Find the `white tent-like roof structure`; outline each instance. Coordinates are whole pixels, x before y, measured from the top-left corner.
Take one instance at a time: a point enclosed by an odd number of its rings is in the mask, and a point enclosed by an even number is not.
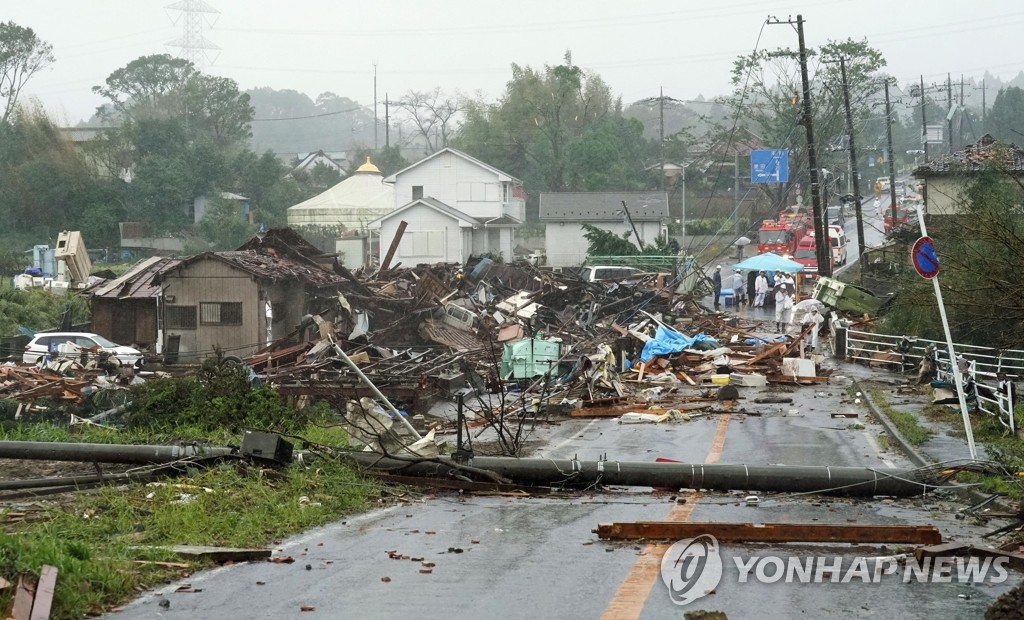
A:
[[[358,230],[364,228],[367,223],[388,213],[394,209],[394,186],[383,184],[383,177],[378,169],[367,156],[367,160],[353,175],[322,193],[287,209],[287,221],[289,226],[319,225],[324,226],[344,226],[346,230]]]

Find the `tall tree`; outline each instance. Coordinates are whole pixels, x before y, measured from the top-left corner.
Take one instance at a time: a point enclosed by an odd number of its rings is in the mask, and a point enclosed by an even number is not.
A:
[[[457,129],[455,125],[456,117],[462,108],[462,96],[443,94],[439,87],[431,91],[410,91],[404,95],[395,103],[395,107],[404,113],[405,118],[416,128],[416,135],[425,142],[427,155],[448,146],[449,139]]]
[[[1008,141],[1020,143],[1024,138],[1024,89],[1017,87],[1008,87],[999,91],[993,103],[992,108],[987,117],[988,131],[995,137]]]
[[[758,136],[770,147],[790,149],[790,182],[806,182],[807,161],[800,103],[803,93],[797,53],[790,49],[764,50],[741,56],[734,61],[731,80],[735,91],[721,101],[731,109],[730,117],[717,130],[717,136],[728,138],[734,126],[744,127]],[[844,41],[831,41],[817,49],[807,50],[813,72],[811,91],[813,120],[819,156],[819,166],[833,170],[846,170],[846,153],[842,147],[846,124],[839,59],[846,58],[847,80],[856,130],[871,132],[883,125],[879,123],[872,127],[867,124],[871,116],[884,116],[884,110],[870,107],[882,84],[877,74],[886,64],[883,55],[865,40],[857,41],[848,39]],[[873,132],[868,141],[858,138],[861,145],[875,141]]]
[[[214,192],[238,189],[237,156],[246,150],[253,110],[247,94],[240,93],[234,80],[202,74],[188,61],[161,54],[141,57],[112,72],[103,85],[93,88],[110,102],[102,114],[120,120],[120,124],[107,130],[95,147],[100,161],[114,174],[125,180],[122,190],[129,217],[151,224],[155,233],[176,232],[189,225],[190,206],[197,197]]]
[[[1005,144],[997,143],[988,150],[985,158],[964,162],[950,162],[950,173],[959,186],[952,201],[957,215],[932,216],[928,230],[937,240],[944,302],[954,340],[962,343],[1005,348],[1018,348],[1024,337],[1024,272],[1021,268],[1020,248],[1024,246],[1024,187],[1019,170],[1021,155]],[[931,284],[906,268],[894,305],[886,318],[886,330],[892,333],[906,333],[937,340],[943,340],[942,327]]]
[[[523,180],[528,196],[528,213],[534,213],[539,192],[628,189],[644,183],[643,165],[645,157],[642,124],[623,118],[620,101],[612,97],[610,88],[599,76],[587,72],[572,63],[571,55],[566,53],[564,64],[537,69],[512,65],[512,77],[498,102],[473,101],[467,102],[464,122],[454,144],[471,154]]]
[[[6,124],[16,108],[21,90],[30,78],[39,71],[53,63],[55,59],[52,53],[52,45],[39,39],[34,31],[30,28],[20,26],[11,21],[0,23],[0,99],[4,100],[2,117],[0,115],[0,125]]]

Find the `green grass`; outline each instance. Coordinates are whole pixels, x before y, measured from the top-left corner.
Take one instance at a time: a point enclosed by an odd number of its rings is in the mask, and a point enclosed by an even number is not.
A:
[[[46,507],[45,520],[24,524],[10,524],[0,534],[0,575],[13,582],[18,574],[38,575],[43,563],[57,566],[59,573],[52,617],[58,620],[103,612],[136,596],[139,590],[154,586],[178,575],[177,570],[136,564],[132,560],[182,561],[161,547],[183,544],[247,547],[264,547],[286,536],[366,508],[373,496],[379,496],[381,485],[360,478],[351,468],[333,459],[322,458],[309,467],[294,465],[278,472],[234,461],[151,485],[137,483],[80,493],[67,503]],[[13,593],[0,590],[0,608],[6,608]],[[318,429],[315,433],[323,439],[329,435]]]
[[[933,432],[920,424],[917,416],[913,413],[897,410],[890,405],[884,393],[877,389],[869,389],[872,398],[879,408],[893,423],[902,437],[913,446],[920,446],[933,436]]]
[[[983,491],[1005,495],[1016,499],[1024,495],[1024,478],[1020,474],[1024,469],[1024,440],[1014,436],[995,417],[983,413],[971,415],[972,430],[976,443],[984,445],[991,459],[1007,470],[1013,477],[964,473],[958,475],[957,480],[966,483],[977,483]],[[934,421],[946,424],[951,427],[950,435],[962,438],[966,437],[962,416],[959,410],[941,405],[930,405],[923,412]],[[1024,407],[1018,407],[1015,412],[1017,429],[1024,428]]]

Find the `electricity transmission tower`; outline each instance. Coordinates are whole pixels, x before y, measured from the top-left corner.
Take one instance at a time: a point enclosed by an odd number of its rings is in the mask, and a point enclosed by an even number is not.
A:
[[[166,44],[180,49],[179,56],[192,62],[196,68],[201,70],[208,64],[212,64],[216,58],[211,59],[209,52],[218,52],[221,48],[203,35],[204,29],[213,26],[220,14],[218,10],[203,0],[180,0],[164,7],[179,14],[171,20],[176,26],[180,21],[182,25],[182,36]]]

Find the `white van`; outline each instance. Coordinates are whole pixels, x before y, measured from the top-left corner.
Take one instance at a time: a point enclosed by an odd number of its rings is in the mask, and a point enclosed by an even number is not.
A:
[[[594,282],[604,280],[621,280],[645,273],[645,272],[636,268],[619,266],[605,266],[597,265],[595,266],[586,266],[581,269],[580,274],[585,281]]]
[[[833,266],[845,265],[848,259],[847,242],[847,237],[842,227],[837,225],[829,225],[827,231],[830,241],[831,250],[832,254]],[[815,235],[813,230],[809,230],[804,238],[813,239]],[[813,243],[809,247],[813,252]],[[809,255],[804,258],[810,258]],[[804,248],[805,252],[808,249]]]
[[[846,264],[848,260],[847,237],[843,228],[837,225],[830,225],[828,228],[828,234],[830,239],[833,262],[837,266]]]

